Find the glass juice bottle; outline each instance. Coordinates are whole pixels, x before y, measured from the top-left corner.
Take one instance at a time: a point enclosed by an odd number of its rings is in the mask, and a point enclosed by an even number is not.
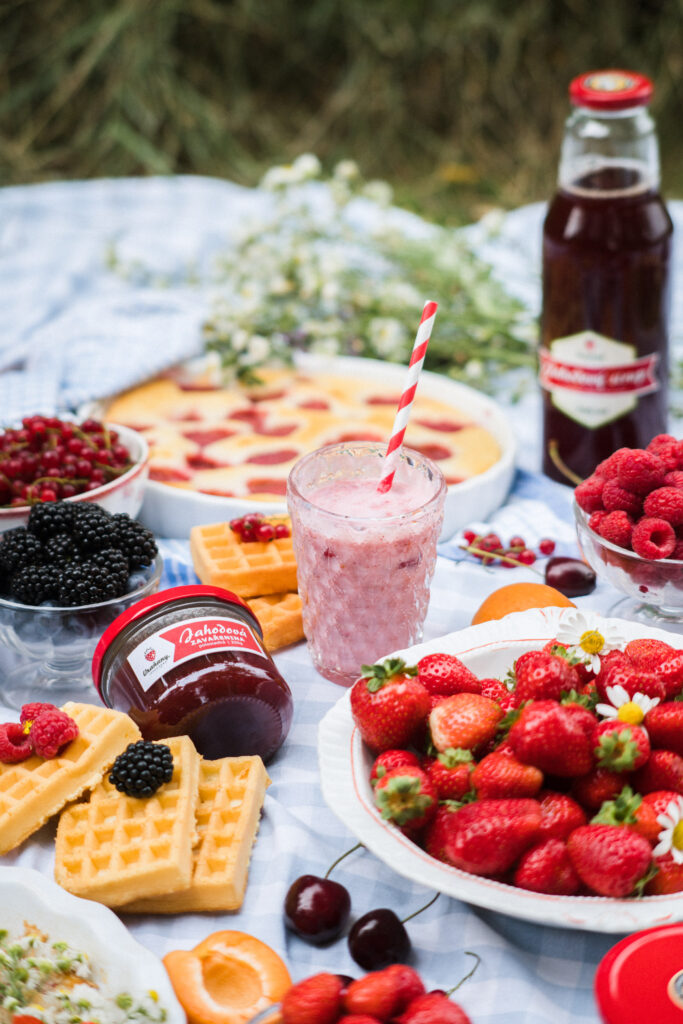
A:
[[[543,228],[543,298],[541,322],[540,378],[543,400],[543,472],[555,479],[568,484],[588,476],[599,462],[620,447],[645,447],[653,436],[666,430],[672,223],[659,192],[659,159],[654,123],[647,109],[653,86],[644,75],[612,70],[585,74],[572,81],[569,94],[575,109],[567,121],[561,156],[558,189],[548,209]]]

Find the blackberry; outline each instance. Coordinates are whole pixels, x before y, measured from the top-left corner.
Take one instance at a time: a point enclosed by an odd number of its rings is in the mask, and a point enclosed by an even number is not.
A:
[[[106,573],[115,582],[117,589],[115,596],[125,593],[129,576],[128,561],[125,554],[121,550],[112,547],[93,553],[87,560],[100,571]]]
[[[163,784],[171,780],[173,772],[173,757],[170,749],[167,745],[140,740],[127,746],[125,751],[116,758],[109,775],[109,782],[120,792],[133,797],[143,798],[152,796]]]
[[[60,605],[67,607],[96,604],[116,595],[109,592],[109,588],[105,585],[98,569],[88,562],[69,564],[60,571],[57,598]]]
[[[57,596],[58,585],[57,574],[52,566],[29,565],[24,567],[12,576],[10,584],[10,597],[25,605],[38,605]]]
[[[90,506],[88,510],[84,509],[75,517],[71,533],[80,554],[89,554],[112,546],[116,541],[116,532],[109,514],[98,506]]]
[[[30,533],[23,527],[18,527],[5,532],[0,539],[0,566],[8,575],[12,575],[20,569],[28,565],[39,565],[42,561],[42,549],[40,541],[37,537]]]
[[[74,505],[66,502],[58,501],[54,502],[45,502],[32,506],[27,523],[28,531],[38,537],[43,541],[58,534],[69,533],[74,519]]]
[[[118,535],[120,549],[126,554],[131,572],[151,565],[156,555],[158,550],[153,533],[136,520],[124,513],[120,513],[112,516]]]
[[[73,539],[68,533],[58,533],[44,540],[43,545],[43,553],[45,562],[56,565],[61,565],[73,561],[77,555],[77,549]]]

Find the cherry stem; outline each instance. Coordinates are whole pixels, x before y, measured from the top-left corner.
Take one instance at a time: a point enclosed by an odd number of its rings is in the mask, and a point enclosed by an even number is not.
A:
[[[557,440],[553,439],[548,442],[548,453],[551,460],[557,469],[570,481],[577,486],[583,482],[583,478],[574,473],[566,464],[559,454],[559,448]]]
[[[355,846],[348,850],[335,860],[329,868],[323,878],[327,879],[331,873],[338,864],[352,853],[361,848],[364,848],[364,844],[358,842]]]
[[[541,578],[544,574],[530,565],[504,553],[503,549],[485,550],[472,545],[460,545],[459,547],[469,553],[482,556],[491,561],[498,560],[515,565],[520,567],[529,569]]]
[[[439,897],[440,893],[437,892],[433,898],[426,904],[402,920],[403,924],[420,914],[425,910],[429,908]]]
[[[481,962],[481,957],[474,952],[465,950],[464,954],[475,958],[476,962],[472,968],[467,974],[463,976],[457,984],[447,992],[448,996],[452,995],[458,989],[462,986],[465,981],[472,977],[478,968]]]

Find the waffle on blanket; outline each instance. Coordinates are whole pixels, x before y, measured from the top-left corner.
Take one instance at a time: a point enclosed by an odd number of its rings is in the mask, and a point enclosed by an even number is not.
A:
[[[192,875],[192,848],[195,841],[195,814],[197,805],[200,758],[188,736],[177,736],[164,741],[172,751],[174,766],[172,778],[151,797],[143,799],[120,794],[106,778],[93,790],[88,801],[74,804],[65,810],[60,817],[56,842],[55,877],[58,883],[71,893],[115,907],[144,896],[161,896],[189,887]]]
[[[61,709],[77,722],[79,734],[57,757],[45,760],[37,755],[15,764],[0,764],[0,855],[13,849],[65,806],[99,783],[104,773],[128,744],[140,738],[139,730],[128,716],[119,712],[88,704],[68,703]]]
[[[212,761],[201,760],[199,777],[199,800],[196,813],[197,843],[194,849],[192,881],[185,890],[153,898],[139,900],[120,908],[124,913],[168,913],[227,910],[237,910],[242,904],[246,887],[249,862],[266,788],[270,781],[261,758],[245,756]]]
[[[263,631],[263,639],[266,647],[270,652],[304,639],[301,596],[297,593],[283,593],[257,597],[247,602],[257,618]]]

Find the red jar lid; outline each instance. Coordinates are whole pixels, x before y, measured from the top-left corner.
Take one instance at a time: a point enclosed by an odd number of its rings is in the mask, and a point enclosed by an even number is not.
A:
[[[187,585],[164,590],[142,599],[120,614],[107,628],[101,637],[94,652],[92,663],[92,676],[96,688],[101,697],[101,672],[102,660],[108,647],[126,626],[144,616],[150,610],[185,598],[208,597],[216,598],[227,605],[236,604],[246,611],[262,636],[262,630],[257,618],[251,608],[238,595],[222,588],[203,585]]]
[[[579,76],[572,81],[569,88],[570,100],[574,105],[602,111],[618,110],[648,104],[653,94],[653,82],[647,77],[638,73],[622,70],[611,69],[591,72]]]
[[[595,993],[600,1013],[605,1024],[683,1024],[683,923],[649,929],[630,936],[615,945],[600,962],[595,978]]]

